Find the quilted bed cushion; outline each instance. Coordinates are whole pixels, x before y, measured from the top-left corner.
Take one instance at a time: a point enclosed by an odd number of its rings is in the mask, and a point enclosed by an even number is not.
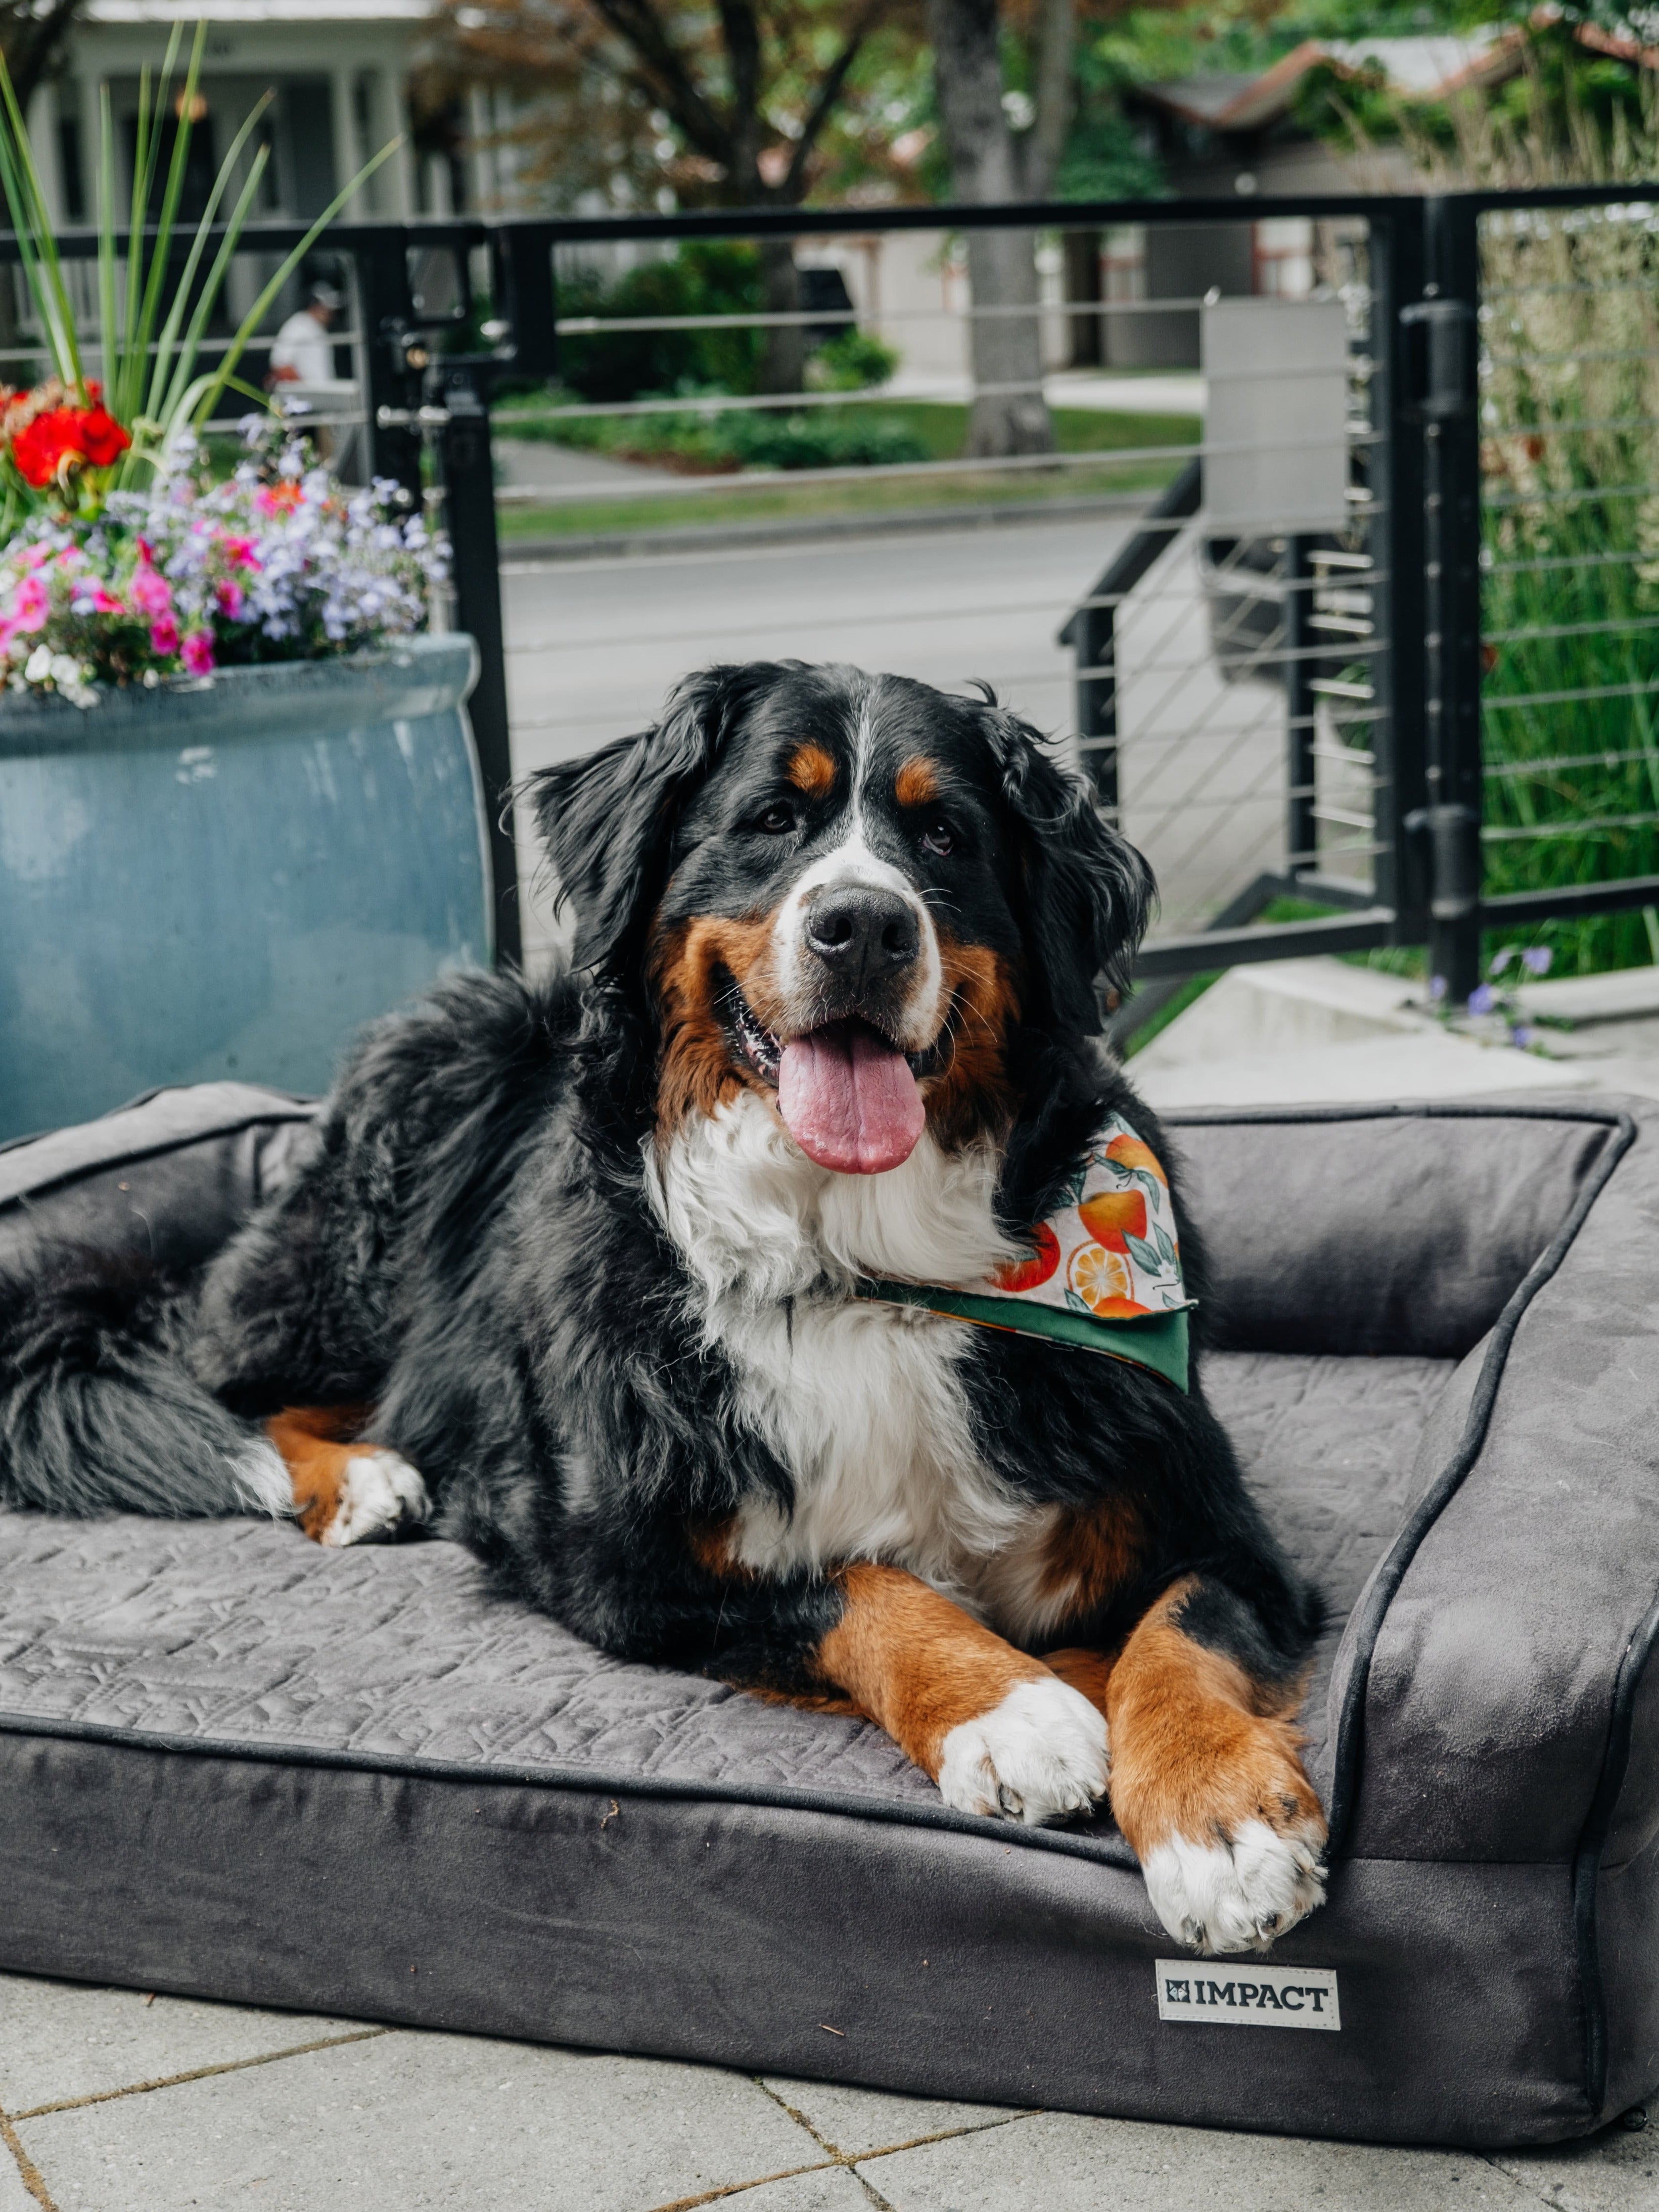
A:
[[[760,1703],[713,1681],[609,1660],[550,1621],[491,1596],[469,1554],[446,1542],[322,1552],[289,1528],[255,1522],[171,1523],[125,1517],[91,1522],[13,1514],[0,1517],[0,1711],[57,1728],[117,1729],[186,1743],[337,1756],[612,1790],[651,1785],[850,1811],[879,1805],[946,1819],[934,1788],[873,1725]],[[1211,1372],[1213,1394],[1299,1559],[1326,1591],[1334,1614],[1328,1646],[1403,1514],[1420,1431],[1452,1366],[1443,1360],[1219,1354]],[[1322,1679],[1310,1698],[1309,1733],[1324,1738]]]

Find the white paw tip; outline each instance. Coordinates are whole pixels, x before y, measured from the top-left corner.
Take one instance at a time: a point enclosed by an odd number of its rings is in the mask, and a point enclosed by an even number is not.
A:
[[[1032,1826],[1086,1810],[1106,1790],[1109,1771],[1106,1723],[1096,1706],[1055,1676],[1019,1682],[994,1709],[952,1729],[944,1739],[938,1784],[945,1802],[957,1809],[985,1816],[1015,1818]]]
[[[1258,1819],[1242,1823],[1232,1839],[1203,1843],[1176,1833],[1147,1852],[1142,1866],[1149,1896],[1162,1923],[1176,1940],[1203,1954],[1219,1954],[1249,1950],[1261,1951],[1325,1901],[1322,1824],[1307,1820],[1282,1834]]]
[[[386,1448],[373,1448],[354,1455],[346,1462],[336,1511],[319,1540],[324,1546],[343,1547],[367,1541],[409,1523],[426,1520],[430,1503],[420,1473],[398,1453]]]

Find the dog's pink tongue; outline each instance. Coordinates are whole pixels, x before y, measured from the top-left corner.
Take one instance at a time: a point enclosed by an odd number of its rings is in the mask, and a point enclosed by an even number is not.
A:
[[[914,1076],[904,1057],[860,1023],[836,1024],[787,1042],[782,1054],[778,1081],[779,1109],[793,1138],[815,1162],[842,1174],[878,1174],[897,1167],[908,1157],[923,1131],[925,1111]]]

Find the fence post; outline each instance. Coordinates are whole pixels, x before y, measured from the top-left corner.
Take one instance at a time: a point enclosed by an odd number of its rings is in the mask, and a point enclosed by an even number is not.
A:
[[[1076,703],[1080,757],[1093,782],[1100,808],[1116,823],[1121,805],[1114,606],[1088,605],[1079,611],[1074,641],[1077,669]]]
[[[1295,532],[1285,542],[1284,661],[1287,746],[1286,871],[1292,878],[1314,872],[1318,866],[1315,741],[1316,696],[1314,692],[1312,538]]]
[[[1422,945],[1429,936],[1430,875],[1426,847],[1406,825],[1426,806],[1424,690],[1419,648],[1426,627],[1423,440],[1412,411],[1416,394],[1411,373],[1412,331],[1404,317],[1420,300],[1425,274],[1423,202],[1402,197],[1371,224],[1370,423],[1382,442],[1367,468],[1379,511],[1374,520],[1372,544],[1378,580],[1374,587],[1373,616],[1381,651],[1373,657],[1375,795],[1378,830],[1375,881],[1377,902],[1395,911],[1393,941],[1396,945]]]
[[[410,495],[418,511],[422,489],[421,438],[406,419],[410,398],[409,372],[392,344],[392,330],[406,325],[413,312],[410,294],[406,234],[400,225],[356,252],[359,301],[366,361],[368,434],[374,475],[396,479]],[[390,422],[382,419],[383,412],[403,419]]]
[[[477,640],[481,672],[468,708],[483,783],[488,824],[497,965],[518,966],[523,956],[515,842],[509,811],[513,781],[488,385],[477,369],[450,364],[442,368],[441,401],[448,417],[441,432],[440,449],[452,552],[457,623]]]
[[[1475,202],[1464,195],[1431,198],[1426,208],[1429,276],[1423,305],[1410,316],[1421,328],[1425,346],[1424,416],[1426,613],[1425,641],[1427,828],[1431,848],[1430,955],[1431,975],[1443,980],[1449,1003],[1462,1006],[1480,981],[1482,777],[1480,732],[1480,493],[1478,410],[1478,214]]]

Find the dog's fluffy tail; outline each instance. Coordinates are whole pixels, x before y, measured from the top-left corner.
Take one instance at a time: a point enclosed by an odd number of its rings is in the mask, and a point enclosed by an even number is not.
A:
[[[257,1427],[235,1418],[195,1381],[179,1352],[190,1309],[187,1296],[146,1267],[73,1253],[43,1261],[38,1271],[0,1277],[0,1504],[79,1515],[122,1511],[185,1517],[291,1510],[291,1490],[285,1465]]]

